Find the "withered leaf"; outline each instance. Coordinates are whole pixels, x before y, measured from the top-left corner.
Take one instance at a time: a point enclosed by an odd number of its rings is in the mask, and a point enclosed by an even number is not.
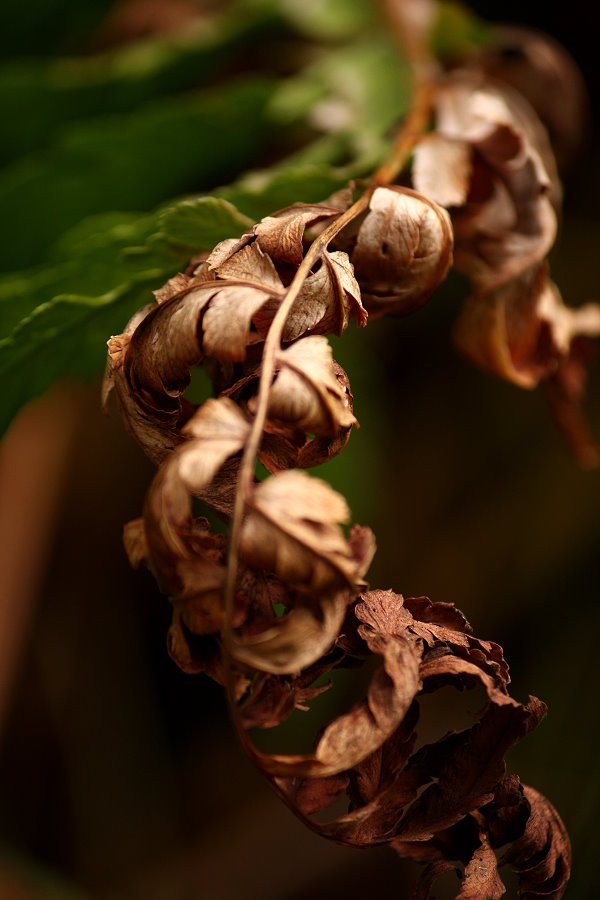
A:
[[[331,681],[317,685],[312,684],[316,679],[330,671],[339,660],[339,656],[329,654],[321,659],[318,663],[307,668],[298,676],[278,676],[262,673],[257,674],[253,679],[247,696],[239,708],[239,714],[244,728],[249,729],[254,727],[269,728],[276,726],[286,719],[295,708],[306,710],[308,702],[331,688]]]
[[[341,335],[347,326],[350,318],[354,316],[359,326],[366,326],[367,314],[361,302],[360,288],[354,276],[353,267],[346,253],[339,251],[328,252],[323,251],[320,267],[305,280],[285,324],[283,335],[283,341],[287,342],[295,340],[306,332],[328,334],[332,333]]]
[[[220,684],[224,685],[226,681],[220,642],[214,635],[198,636],[193,635],[185,625],[180,612],[176,609],[173,616],[173,622],[168,632],[167,639],[167,647],[169,654],[175,663],[184,671],[189,674],[197,674],[204,673]],[[236,698],[241,697],[247,689],[248,681],[244,674],[234,672],[234,693]]]
[[[239,663],[264,672],[275,674],[295,674],[308,667],[324,656],[334,643],[344,619],[348,600],[347,592],[340,592],[331,597],[326,596],[312,609],[307,606],[298,606],[267,629],[259,633],[243,638],[235,636],[232,640],[232,656]]]
[[[203,320],[203,349],[207,356],[214,357],[226,362],[243,361],[246,357],[246,349],[250,339],[251,320],[258,310],[272,299],[271,294],[255,287],[243,285],[225,285],[212,295],[210,305],[206,311]]]
[[[186,274],[178,273],[166,283],[163,287],[158,290],[153,292],[156,301],[159,305],[188,290],[193,283],[192,278]]]
[[[385,654],[394,643],[405,649],[417,663],[411,701],[402,720],[350,773],[349,790],[353,805],[348,813],[329,823],[318,826],[320,833],[354,846],[363,846],[391,840],[402,855],[414,855],[413,846],[422,847],[435,837],[436,845],[427,848],[426,858],[435,859],[449,851],[452,859],[466,849],[457,850],[458,832],[448,844],[451,829],[456,829],[466,816],[494,798],[504,776],[506,750],[539,722],[545,711],[545,706],[533,698],[527,707],[509,698],[505,692],[506,673],[501,665],[491,665],[500,648],[487,643],[464,634],[468,624],[461,615],[447,604],[433,604],[424,597],[413,601],[414,612],[421,611],[430,622],[416,621],[402,601],[402,597],[391,592],[374,591],[364,595],[354,609],[363,624],[358,629],[372,651]],[[442,671],[450,682],[468,675],[483,682],[491,701],[478,722],[464,732],[451,734],[411,755],[416,735],[416,695],[421,678],[426,681]],[[272,757],[265,765],[274,774],[282,771],[284,760]],[[474,641],[470,646],[471,662],[453,654],[465,652],[464,641]],[[476,830],[466,861],[481,843]],[[314,777],[320,772],[315,763],[305,774]],[[288,768],[300,765],[299,758],[287,760]],[[453,623],[459,628],[454,639],[451,635]],[[363,740],[366,745],[373,735],[367,732]],[[486,874],[493,885],[496,879]],[[443,625],[434,624],[437,617]],[[279,784],[285,789],[284,778]]]
[[[556,419],[581,463],[586,466],[595,466],[600,458],[598,449],[591,437],[580,408],[583,400],[586,376],[586,364],[591,355],[587,351],[587,340],[600,335],[600,305],[591,302],[575,310],[565,305],[556,286],[548,279],[546,265],[527,270],[522,276],[486,294],[474,294],[469,298],[455,326],[454,339],[459,349],[477,364],[522,387],[531,388],[544,381]]]
[[[259,454],[259,459],[271,473],[291,468],[310,468],[324,463],[342,451],[349,440],[352,425],[341,427],[333,437],[308,434],[298,429],[293,422],[287,423],[267,420]],[[353,399],[347,375],[341,367],[333,359],[333,372],[338,383],[344,420],[353,414]],[[339,408],[336,401],[335,408]]]
[[[520,26],[495,26],[494,39],[473,58],[472,67],[482,70],[496,82],[501,81],[516,89],[533,107],[548,131],[550,142],[560,169],[564,169],[573,161],[588,123],[589,113],[585,82],[573,58],[557,41],[539,31]]]
[[[472,149],[465,141],[458,141],[436,132],[432,132],[421,139],[415,148],[413,158],[413,180],[418,190],[444,207],[461,206],[465,204],[469,192],[472,170]]]
[[[353,588],[362,583],[364,560],[356,558],[339,525],[348,519],[349,511],[345,500],[326,483],[297,470],[271,476],[255,488],[249,504],[241,535],[241,554],[249,565],[273,571],[284,581],[304,591],[333,591],[345,587]]]
[[[361,602],[356,606],[355,613],[361,621],[386,633],[399,636],[407,634],[423,639],[427,647],[434,651],[424,657],[421,667],[422,678],[459,678],[463,675],[481,680],[491,698],[501,704],[508,701],[506,689],[509,680],[508,669],[503,657],[501,648],[492,642],[483,641],[470,635],[470,626],[462,614],[452,604],[433,603],[426,597],[405,599],[391,591],[371,591],[361,596]]]
[[[450,219],[446,211],[429,198],[406,188],[376,188],[371,198],[368,212],[359,229],[356,244],[351,257],[357,279],[361,287],[363,300],[369,312],[407,314],[423,304],[444,279],[451,263],[453,239]]]
[[[233,255],[228,257],[223,263],[214,262],[210,264],[211,256],[209,260],[210,267],[214,269],[219,278],[230,280],[241,280],[278,293],[283,293],[283,284],[270,257],[262,251],[258,243],[256,242],[249,245],[245,245]]]
[[[140,444],[148,457],[154,462],[159,462],[182,441],[177,427],[182,417],[182,405],[180,401],[172,403],[168,397],[166,404],[156,404],[150,391],[140,392],[137,384],[136,348],[130,351],[132,336],[142,321],[157,308],[152,305],[148,305],[136,313],[129,322],[124,333],[110,338],[108,342],[108,359],[102,389],[102,401],[105,408],[109,397],[114,388],[116,393],[126,427]]]
[[[557,900],[564,894],[570,874],[571,852],[569,840],[565,827],[553,806],[545,797],[530,787],[524,786],[525,796],[530,805],[531,812],[522,837],[515,841],[501,861],[511,863],[519,873],[520,896],[528,900],[540,897],[553,898]]]
[[[584,336],[593,337],[600,335],[600,305],[590,303],[578,309],[571,309],[565,306],[555,285],[548,279],[546,267],[540,266],[527,270],[522,277],[486,294],[475,294],[467,302],[456,325],[454,336],[459,349],[481,366],[523,387],[535,387],[541,379],[553,374],[561,359],[568,357],[572,343],[576,337]]]
[[[556,237],[556,217],[554,209],[561,195],[553,156],[544,130],[531,107],[511,88],[487,81],[481,73],[458,70],[449,74],[439,86],[435,96],[436,132],[425,137],[416,148],[413,181],[415,187],[440,203],[453,206],[453,222],[455,241],[455,265],[475,283],[480,291],[492,289],[519,275],[544,258]]]
[[[333,803],[346,788],[348,783],[348,775],[343,773],[322,778],[311,778],[293,779],[289,782],[287,793],[294,806],[306,816],[310,815],[325,809]]]
[[[198,337],[198,323],[215,290],[214,284],[194,289],[183,295],[176,294],[158,306],[146,308],[144,316],[136,316],[124,334],[110,339],[109,348],[111,375],[127,427],[153,462],[160,463],[182,440],[180,429],[193,410],[190,404],[186,404],[181,395],[189,383],[190,369],[201,362],[203,355]]]
[[[143,517],[128,522],[124,527],[123,534],[123,541],[128,558],[131,566],[135,569],[139,568],[143,564],[147,564],[149,558],[149,554]]]
[[[537,724],[546,707],[534,698],[529,706],[523,706],[515,701],[498,706],[491,702],[480,721],[468,730],[448,737],[420,751],[413,764],[433,781],[408,809],[399,825],[396,835],[404,840],[426,840],[436,833],[451,826],[472,810],[476,809],[493,799],[495,790],[505,774],[504,756],[507,750]]]
[[[192,439],[181,449],[177,465],[179,476],[188,490],[194,493],[200,492],[212,479],[225,460],[241,450],[250,432],[250,424],[237,404],[225,397],[217,399],[209,398],[186,424],[183,430],[184,435]]]
[[[253,229],[261,248],[274,259],[297,266],[302,262],[303,254],[303,240],[305,229],[321,220],[341,215],[341,209],[334,207],[329,207],[323,204],[319,205],[297,204],[262,219]]]
[[[340,431],[348,428],[357,421],[348,407],[346,394],[335,376],[331,347],[326,337],[316,335],[305,338],[276,354],[277,376],[270,390],[268,412],[270,418],[290,424],[306,432],[328,437],[335,437]]]
[[[193,538],[192,495],[200,495],[226,460],[242,448],[251,427],[237,405],[227,398],[207,400],[188,424],[188,432],[192,438],[174,452],[158,471],[149,490],[144,511],[145,531],[153,566],[160,571],[169,570],[181,560],[188,560],[194,555],[190,542]]]
[[[358,703],[348,712],[335,719],[324,729],[313,754],[301,756],[261,756],[258,761],[261,768],[273,776],[287,794],[290,785],[288,779],[292,777],[328,777],[352,768],[378,749],[401,723],[411,706],[420,684],[418,672],[420,655],[419,648],[408,641],[387,639],[384,635],[372,634],[367,639],[369,650],[383,657],[383,664],[372,676],[365,699]],[[322,834],[330,833],[328,826],[321,826]],[[339,837],[338,830],[333,830],[331,836]]]
[[[530,806],[518,777],[513,774],[504,777],[496,789],[493,800],[480,810],[485,817],[491,845],[496,849],[514,841],[523,835],[530,812]]]
[[[254,235],[250,232],[244,234],[239,238],[234,238],[226,239],[218,243],[212,251],[206,260],[207,268],[212,271],[216,270],[228,260],[253,241]]]
[[[484,832],[480,834],[481,844],[465,867],[464,878],[462,882],[460,891],[457,895],[457,900],[498,900],[507,892],[498,872],[496,856],[488,841],[486,834]]]

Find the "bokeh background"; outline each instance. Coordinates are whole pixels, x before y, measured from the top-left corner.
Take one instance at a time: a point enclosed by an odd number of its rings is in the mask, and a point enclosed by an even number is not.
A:
[[[115,410],[101,416],[98,381],[63,381],[21,413],[0,448],[0,898],[93,897],[150,900],[305,900],[408,897],[418,870],[384,849],[362,852],[336,847],[306,831],[279,802],[244,757],[232,734],[221,689],[206,679],[184,675],[168,658],[164,641],[171,611],[147,573],[130,571],[121,543],[122,524],[139,514],[153,469],[124,431]],[[567,898],[596,897],[600,808],[599,717],[600,471],[580,471],[557,435],[542,394],[524,392],[482,374],[456,355],[448,338],[465,287],[453,279],[416,317],[379,323],[336,342],[336,356],[349,373],[360,424],[344,454],[324,473],[349,499],[355,521],[372,525],[379,547],[370,577],[371,585],[457,603],[480,635],[501,642],[511,667],[514,694],[522,700],[531,692],[548,702],[550,713],[540,729],[510,753],[509,767],[552,799],[566,822],[574,847],[574,875]],[[533,5],[503,2],[471,4],[490,21],[522,21],[558,36],[579,63],[591,94],[588,130],[581,152],[565,179],[565,214],[552,262],[553,275],[571,305],[598,297],[600,173],[598,119],[597,38],[584,3]],[[48,0],[26,4],[5,0],[0,44],[5,66],[43,66],[51,58],[94,54],[174,29],[210,12],[211,5],[199,2],[110,3],[106,0]],[[600,440],[600,369],[597,364],[590,381],[587,407],[594,432]],[[210,188],[205,175],[191,173],[185,182],[149,199],[146,209],[174,194]],[[236,177],[238,163],[232,158],[211,173],[212,186]],[[3,268],[10,269],[11,219],[2,217]],[[243,51],[245,70],[264,63],[264,47]],[[28,209],[32,226],[55,215],[49,208]],[[256,163],[268,161],[269,148],[256,148]],[[60,111],[47,110],[49,131]]]

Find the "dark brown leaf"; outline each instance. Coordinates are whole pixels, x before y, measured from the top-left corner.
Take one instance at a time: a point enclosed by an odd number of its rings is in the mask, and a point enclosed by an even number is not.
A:
[[[459,893],[457,895],[457,900],[499,900],[506,892],[505,886],[500,878],[496,856],[489,843],[486,833],[481,831],[480,836],[481,843],[465,867],[464,876]]]
[[[520,897],[529,900],[540,897],[557,899],[563,896],[570,875],[571,851],[568,835],[560,818],[551,803],[542,795],[530,787],[524,786],[525,796],[530,805],[531,811],[524,833],[506,852],[502,861],[509,863],[520,873]]]

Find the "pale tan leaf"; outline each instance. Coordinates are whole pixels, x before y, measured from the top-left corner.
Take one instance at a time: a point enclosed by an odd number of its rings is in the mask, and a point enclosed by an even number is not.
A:
[[[252,318],[259,309],[271,299],[271,295],[255,287],[247,287],[243,285],[225,285],[214,295],[203,319],[203,349],[206,355],[227,362],[243,361],[246,357],[246,350],[250,337],[250,329]]]
[[[254,239],[253,233],[245,233],[239,238],[234,238],[226,239],[218,243],[206,260],[207,267],[212,271],[217,269],[229,259]]]
[[[539,31],[519,26],[499,26],[494,28],[494,37],[473,59],[473,66],[484,71],[496,82],[500,81],[513,87],[531,104],[547,129],[560,170],[572,163],[590,121],[589,102],[583,77],[575,62],[564,47],[551,37]]]
[[[146,564],[149,558],[149,554],[144,522],[143,518],[138,518],[129,522],[124,526],[123,533],[123,541],[128,558],[131,566],[135,569],[139,568],[142,564]]]
[[[412,175],[415,189],[444,207],[462,206],[466,201],[469,190],[472,167],[472,149],[466,141],[452,139],[435,132],[424,136],[414,149]]]
[[[277,353],[276,360],[279,371],[270,392],[268,409],[270,418],[289,423],[310,433],[333,437],[342,429],[347,428],[356,422],[348,404],[346,394],[335,375],[331,348],[325,336],[310,336]]]
[[[321,266],[305,280],[284,327],[283,341],[292,341],[309,331],[326,334],[331,333],[341,335],[347,326],[351,316],[355,317],[359,326],[366,325],[367,314],[362,305],[359,285],[354,277],[353,267],[346,252],[323,252]]]
[[[364,560],[356,558],[339,525],[349,518],[349,510],[343,497],[324,482],[299,471],[288,471],[271,476],[255,488],[242,529],[240,546],[242,556],[249,565],[273,571],[279,578],[301,590],[327,592],[346,586],[354,588],[361,583]]]
[[[186,424],[182,432],[193,439],[185,444],[179,453],[178,470],[180,478],[190,492],[197,493],[208,485],[224,462],[243,448],[250,431],[250,424],[236,403],[227,398],[211,399],[206,401]]]
[[[479,291],[488,291],[522,274],[532,265],[541,263],[556,237],[556,212],[561,193],[554,158],[544,128],[527,102],[509,86],[491,82],[478,72],[457,70],[449,74],[441,83],[435,97],[436,134],[423,139],[415,152],[414,183],[420,189],[432,188],[434,199],[445,195],[453,200],[453,223],[455,235],[455,265],[475,283]],[[461,170],[460,189],[455,191],[458,170],[452,172],[450,164],[453,145],[471,153],[470,171]]]
[[[596,303],[588,303],[578,308],[570,308],[565,305],[556,286],[549,280],[540,294],[536,309],[536,314],[542,322],[546,322],[551,331],[553,341],[558,351],[564,355],[569,353],[572,341],[578,336],[595,337],[600,336],[600,305]]]
[[[232,644],[232,655],[237,662],[264,672],[275,674],[295,674],[311,665],[327,653],[337,637],[343,622],[348,602],[348,593],[340,592],[331,597],[324,599],[316,610],[305,607],[297,607],[269,629],[244,639],[234,637]]]
[[[119,335],[111,336],[107,342],[108,351],[107,360],[101,391],[101,400],[103,408],[107,406],[108,399],[115,386],[115,372],[122,368],[133,332],[144,318],[155,308],[155,304],[147,304],[135,313],[129,321],[123,333]]]
[[[103,390],[104,402],[114,386],[126,426],[153,462],[160,463],[182,440],[178,427],[182,416],[183,407],[180,395],[189,381],[189,368],[202,358],[195,335],[189,342],[171,335],[171,347],[162,346],[161,337],[166,308],[177,313],[177,321],[181,323],[185,321],[180,308],[185,305],[185,298],[177,298],[161,306],[153,305],[146,306],[131,319],[124,334],[110,338],[109,355]],[[194,310],[188,301],[187,312],[198,316],[203,306],[210,298],[210,291]],[[182,359],[181,368],[171,351],[179,349]]]
[[[218,266],[212,265],[220,279],[241,280],[259,284],[263,290],[272,290],[278,293],[283,293],[283,285],[280,278],[270,257],[262,251],[258,243],[253,243],[245,246]]]
[[[550,250],[555,240],[557,231],[557,218],[550,199],[544,194],[539,194],[528,203],[527,215],[535,223],[530,231],[519,217],[519,212],[504,183],[496,180],[487,203],[457,213],[454,218],[455,248],[455,260],[457,268],[467,274],[478,290],[489,291],[523,275],[529,267],[540,263]]]
[[[187,432],[193,437],[170,455],[156,475],[148,493],[144,513],[147,537],[153,559],[159,551],[163,555],[172,554],[180,558],[190,558],[192,554],[189,544],[192,524],[192,495],[199,495],[207,488],[227,459],[241,450],[249,433],[250,425],[237,405],[227,398],[208,400],[201,406],[187,425]]]
[[[415,309],[426,300],[445,277],[452,259],[452,230],[449,217],[445,210],[426,197],[404,188],[377,188],[371,199],[368,212],[360,227],[352,258],[356,276],[362,288],[363,299],[369,310],[405,314]]]
[[[254,232],[262,249],[274,259],[297,266],[301,263],[303,256],[303,236],[306,228],[322,219],[340,215],[340,209],[319,205],[300,204],[283,210],[274,215],[266,217],[254,227]]]
[[[192,279],[187,275],[182,273],[178,273],[166,283],[163,287],[158,290],[153,292],[157,303],[160,304],[189,289]]]

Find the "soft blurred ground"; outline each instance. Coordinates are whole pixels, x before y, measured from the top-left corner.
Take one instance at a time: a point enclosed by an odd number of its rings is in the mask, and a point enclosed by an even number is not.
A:
[[[61,386],[18,419],[0,454],[0,582],[22,588],[0,597],[1,746],[0,751],[0,898],[87,896],[131,900],[310,900],[406,897],[415,872],[384,849],[356,853],[327,843],[306,831],[270,792],[235,744],[220,689],[201,677],[184,676],[169,659],[164,648],[170,609],[147,573],[131,573],[121,543],[122,523],[139,514],[153,469],[123,431],[116,412],[101,416],[98,386]],[[574,844],[574,877],[568,898],[596,897],[596,849],[600,835],[599,696],[600,472],[579,472],[555,433],[542,396],[500,384],[456,358],[447,339],[462,287],[456,282],[410,320],[377,324],[338,343],[337,356],[350,374],[360,426],[330,477],[349,499],[355,520],[373,526],[380,545],[371,576],[371,585],[455,602],[471,620],[477,635],[501,642],[511,666],[515,696],[540,695],[551,708],[547,721],[509,756],[510,765],[528,782],[548,795],[563,815]],[[552,270],[568,302],[577,303],[598,296],[597,256],[600,242],[598,138],[595,134],[567,185],[568,207]],[[600,367],[597,363],[587,404],[596,436],[600,438]],[[584,22],[579,22],[584,69],[592,64]],[[576,29],[570,18],[566,36],[573,42]]]

